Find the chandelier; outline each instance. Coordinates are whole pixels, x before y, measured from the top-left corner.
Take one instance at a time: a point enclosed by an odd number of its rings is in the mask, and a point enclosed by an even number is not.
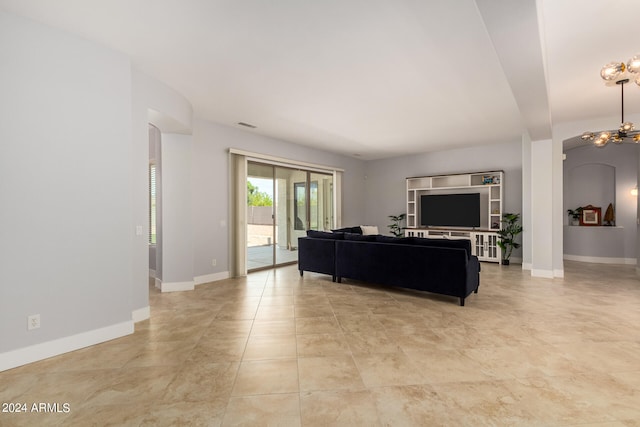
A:
[[[606,65],[601,69],[600,75],[607,85],[615,84],[620,86],[621,90],[621,126],[616,130],[608,130],[596,132],[584,132],[581,137],[583,141],[593,142],[596,147],[603,147],[612,142],[616,144],[620,144],[624,142],[640,143],[640,131],[635,130],[634,123],[624,121],[624,85],[628,83],[632,79],[636,84],[640,86],[640,55],[635,55],[626,63],[613,62]]]

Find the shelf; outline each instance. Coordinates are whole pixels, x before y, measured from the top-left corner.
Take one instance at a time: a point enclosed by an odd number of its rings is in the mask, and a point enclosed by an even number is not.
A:
[[[481,228],[494,232],[498,230],[503,211],[503,195],[504,171],[488,171],[486,172],[477,172],[445,175],[414,177],[406,179],[407,213],[412,215],[412,218],[407,220],[407,228],[420,228],[419,222],[421,205],[418,201],[420,196],[432,194],[440,194],[481,193]],[[498,223],[498,228],[492,226]]]

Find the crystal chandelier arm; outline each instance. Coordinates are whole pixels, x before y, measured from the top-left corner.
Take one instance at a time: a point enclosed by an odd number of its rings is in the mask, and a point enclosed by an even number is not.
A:
[[[621,87],[621,124],[624,123],[624,87],[626,82],[628,82],[628,80],[620,82],[619,83]]]

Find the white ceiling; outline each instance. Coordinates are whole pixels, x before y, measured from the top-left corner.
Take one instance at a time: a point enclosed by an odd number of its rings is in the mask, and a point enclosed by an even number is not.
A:
[[[603,86],[598,71],[603,64],[616,60],[624,61],[640,51],[634,30],[640,11],[640,0],[557,0],[255,0],[0,0],[1,9],[54,26],[128,54],[137,68],[176,89],[190,101],[198,117],[236,127],[239,121],[257,125],[253,132],[366,159],[374,159],[479,144],[519,141],[524,127],[534,140],[551,138],[551,124],[619,114],[619,91]],[[624,111],[640,113],[640,87],[629,87]]]

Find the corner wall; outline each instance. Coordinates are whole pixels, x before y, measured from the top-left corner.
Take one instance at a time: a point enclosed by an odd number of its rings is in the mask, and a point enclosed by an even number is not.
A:
[[[43,25],[0,11],[0,116],[4,117],[0,131],[1,148],[0,162],[0,326],[0,370],[126,334],[132,332],[132,241],[145,238],[136,235],[132,215],[132,129],[131,68],[128,57]],[[41,314],[41,328],[27,331],[27,315]]]

